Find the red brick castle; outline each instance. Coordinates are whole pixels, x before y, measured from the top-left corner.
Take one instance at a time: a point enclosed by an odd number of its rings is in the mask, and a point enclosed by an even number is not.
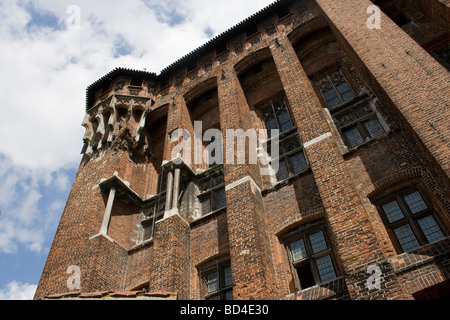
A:
[[[126,297],[188,299],[304,299],[438,299],[450,296],[450,23],[450,2],[446,0],[338,0],[279,0],[164,69],[160,74],[117,68],[87,88],[83,157],[34,299]],[[270,164],[248,162],[255,150],[248,135],[244,154],[223,143],[223,161],[196,163],[187,151],[175,156],[173,150],[195,132],[195,122],[201,122],[201,135],[205,138],[209,129],[218,129],[228,139],[230,130],[278,130],[276,137],[269,132],[262,146],[276,140],[280,150],[275,157],[269,147]],[[213,139],[197,139],[189,140],[194,149],[215,158],[209,147]],[[270,169],[276,161],[277,169],[261,175],[264,166]],[[244,163],[224,161],[244,156]]]

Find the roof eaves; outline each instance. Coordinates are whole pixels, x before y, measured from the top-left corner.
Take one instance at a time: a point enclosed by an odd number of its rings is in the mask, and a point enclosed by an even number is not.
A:
[[[253,22],[254,19],[259,18],[263,14],[270,12],[273,8],[283,2],[286,2],[286,0],[277,0],[243,20],[237,24],[218,35],[199,47],[174,62],[165,68],[161,71],[160,76],[163,76],[177,66],[182,62],[187,59],[204,50],[206,51],[211,45],[236,32],[236,33],[240,31],[240,29],[248,23]]]

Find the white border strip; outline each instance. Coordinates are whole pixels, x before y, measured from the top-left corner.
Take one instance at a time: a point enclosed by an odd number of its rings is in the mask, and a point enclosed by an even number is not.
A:
[[[231,190],[232,189],[248,181],[252,182],[255,187],[260,193],[262,192],[261,190],[255,182],[250,176],[247,176],[243,178],[230,184],[225,187],[225,191]]]
[[[304,144],[304,147],[307,148],[326,139],[333,136],[331,132],[328,132],[324,134]]]

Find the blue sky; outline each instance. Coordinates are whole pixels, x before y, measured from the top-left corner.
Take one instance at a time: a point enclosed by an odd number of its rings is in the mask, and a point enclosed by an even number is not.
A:
[[[158,72],[165,67],[240,21],[273,2],[272,0],[230,0],[223,2],[204,0],[32,0],[1,0],[0,5],[0,86],[1,93],[0,148],[0,299],[31,299],[34,294],[81,158],[80,153],[84,131],[80,124],[84,116],[86,87],[116,67],[123,67]]]

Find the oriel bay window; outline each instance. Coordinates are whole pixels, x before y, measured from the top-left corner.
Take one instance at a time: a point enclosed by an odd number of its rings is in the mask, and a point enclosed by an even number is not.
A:
[[[386,126],[382,121],[375,107],[371,102],[367,94],[356,96],[353,91],[349,83],[341,71],[339,70],[330,73],[320,78],[316,83],[339,131],[346,145],[351,149],[353,149],[367,142],[385,134],[387,130]]]
[[[393,239],[395,247],[401,252],[408,252],[430,243],[438,241],[446,237],[443,230],[438,222],[435,210],[420,187],[411,187],[388,195],[376,201],[377,206],[385,225]]]
[[[288,250],[294,273],[294,277],[297,289],[305,289],[323,283],[336,279],[337,274],[335,264],[333,260],[333,254],[327,238],[325,229],[322,223],[317,223],[309,227],[298,228],[285,237],[284,241]]]
[[[288,109],[285,99],[282,97],[270,102],[261,109],[269,140],[266,142],[265,147],[271,159],[272,165],[275,168],[274,161],[278,161],[278,169],[276,174],[278,182],[309,169],[301,140],[296,127],[294,125],[290,115]],[[280,140],[278,144],[279,150],[278,155],[276,155],[271,151],[272,145],[271,140],[276,136],[272,136],[271,130],[278,130],[280,134],[276,137]]]

